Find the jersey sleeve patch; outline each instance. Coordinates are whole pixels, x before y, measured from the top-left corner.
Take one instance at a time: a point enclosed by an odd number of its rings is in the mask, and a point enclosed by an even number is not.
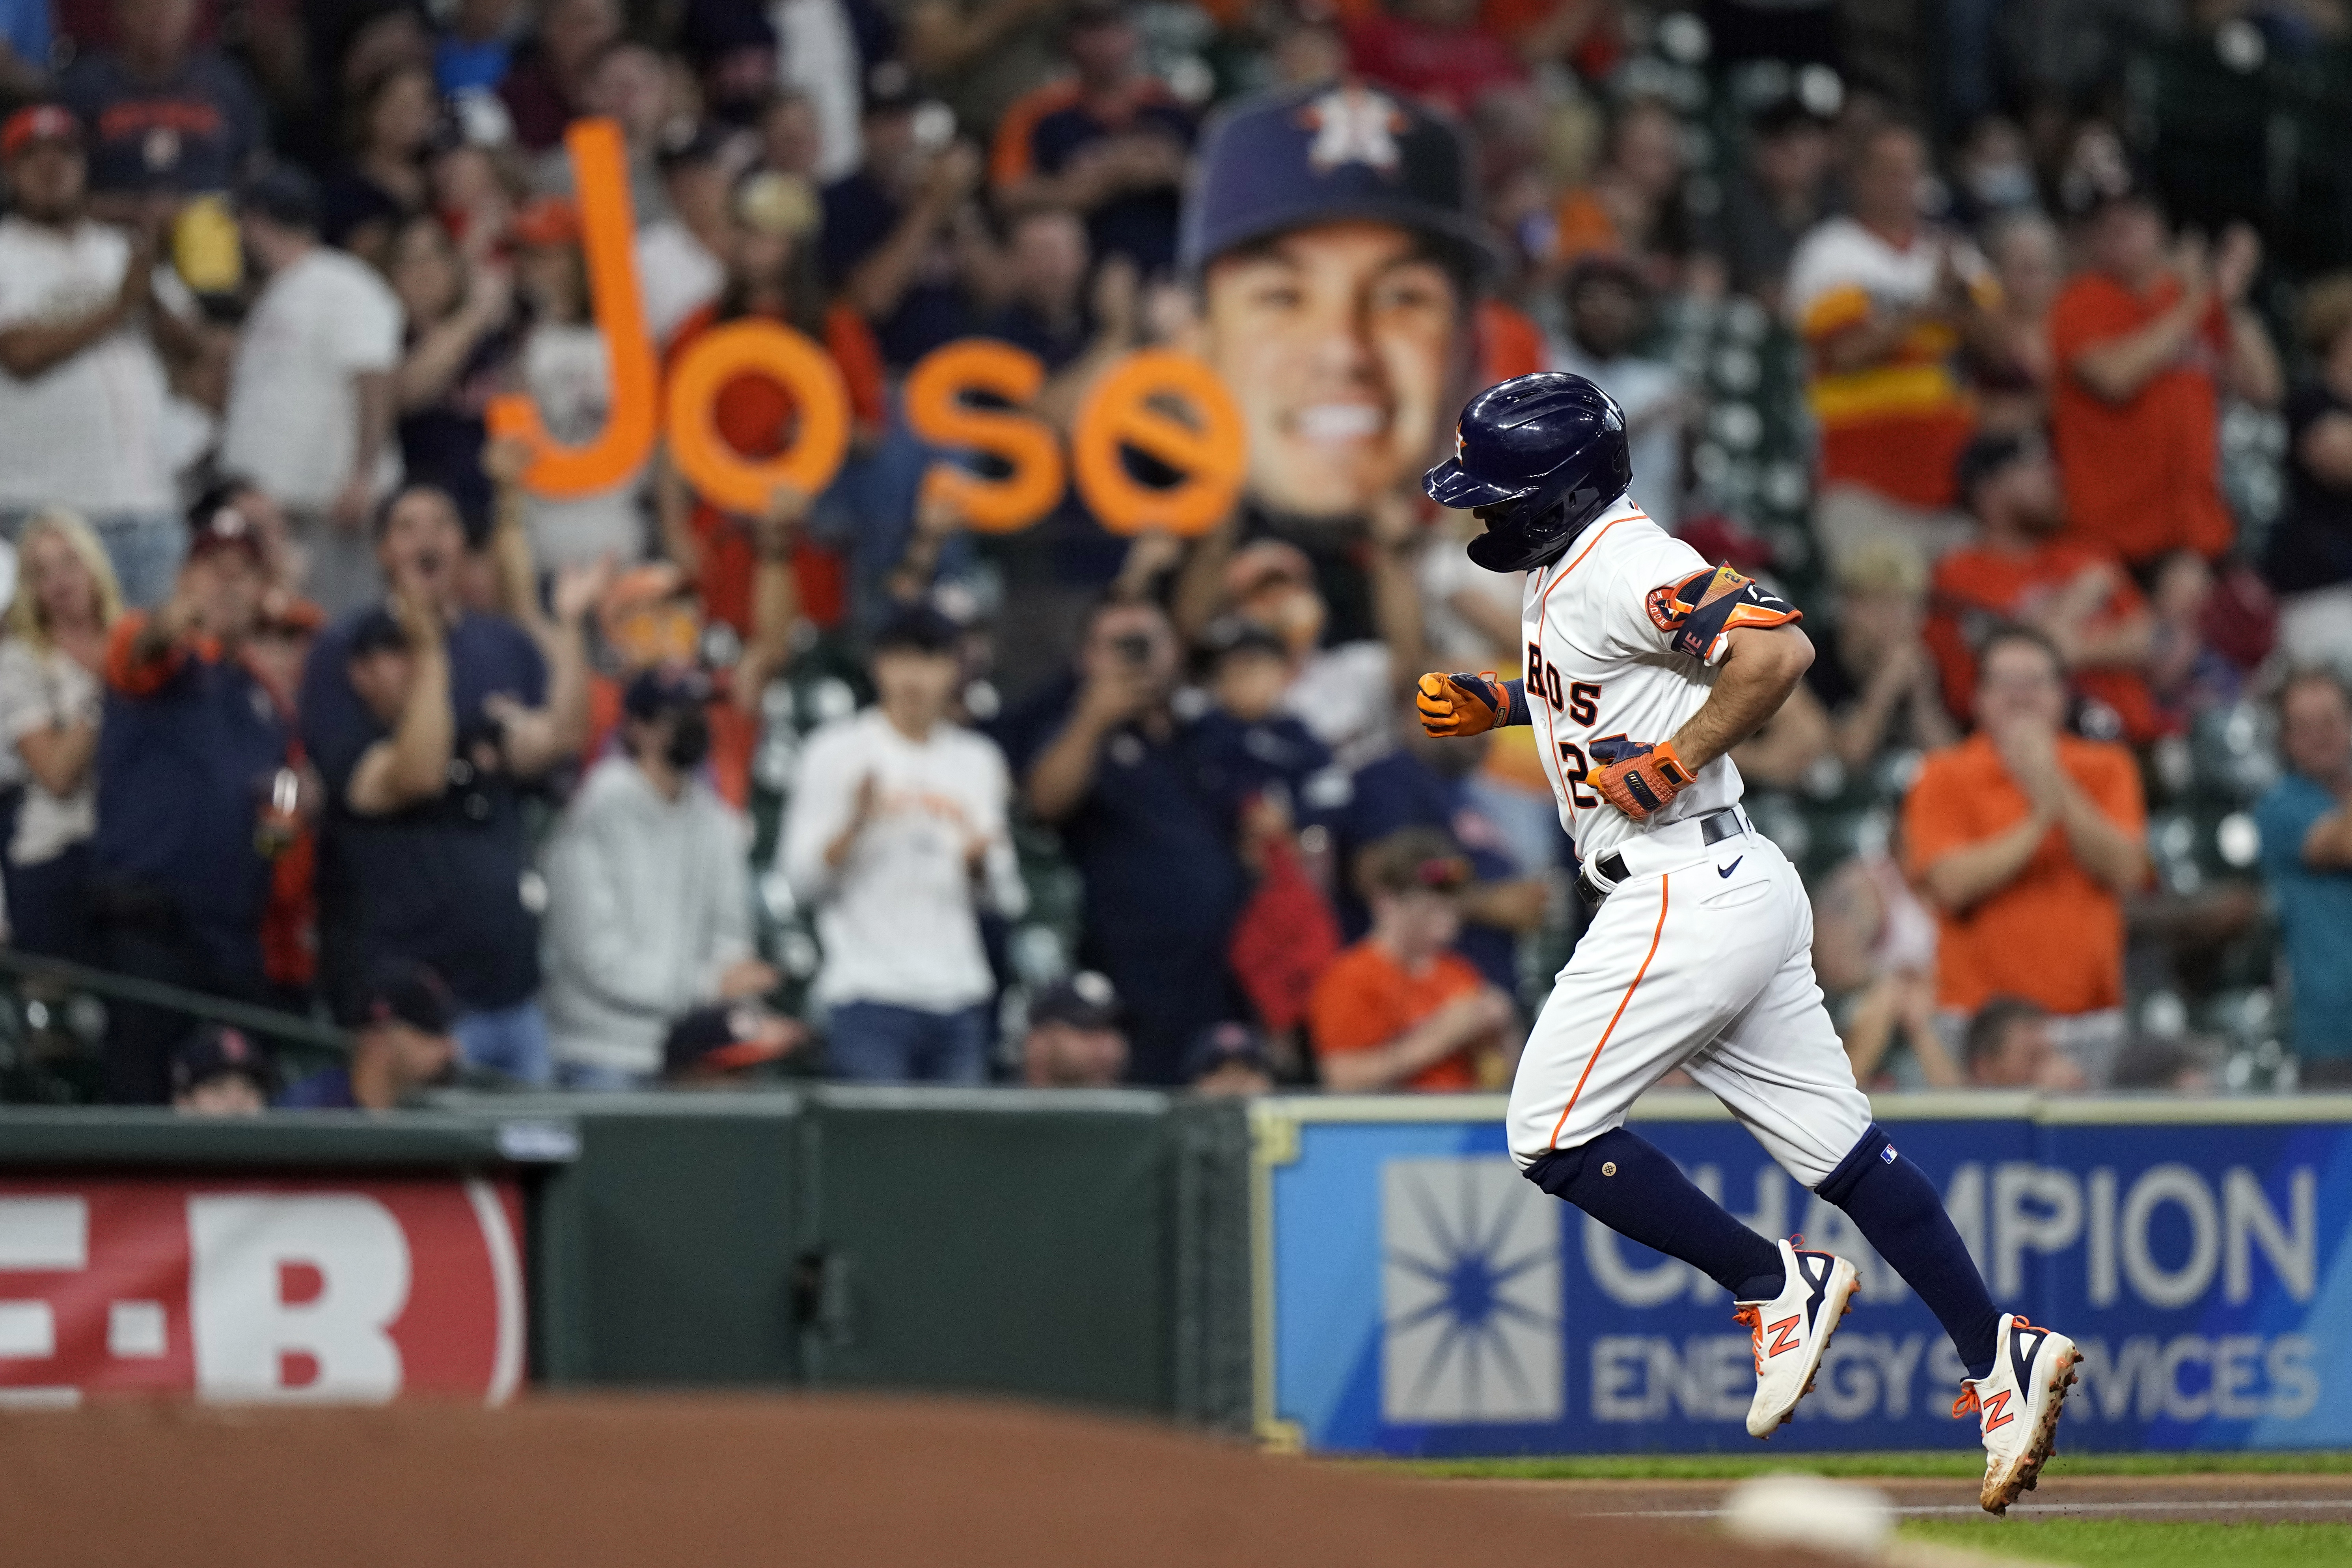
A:
[[[1679,581],[1652,589],[1646,596],[1646,608],[1653,624],[1667,637],[1671,650],[1710,664],[1720,657],[1728,631],[1745,626],[1773,626],[1800,620],[1801,613],[1778,595],[1727,564],[1691,574]]]

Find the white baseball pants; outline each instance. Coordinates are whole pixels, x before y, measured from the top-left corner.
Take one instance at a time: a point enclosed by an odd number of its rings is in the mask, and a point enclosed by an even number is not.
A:
[[[1865,1133],[1872,1116],[1827,1011],[1811,966],[1811,911],[1801,878],[1779,847],[1751,828],[1706,847],[1692,821],[1671,826],[1619,847],[1628,874],[1604,900],[1534,1024],[1516,1074],[1507,1117],[1508,1146],[1521,1169],[1549,1150],[1575,1147],[1622,1123],[1634,1099],[1678,1065],[1725,1104],[1780,1165],[1810,1190],[1826,1178]]]

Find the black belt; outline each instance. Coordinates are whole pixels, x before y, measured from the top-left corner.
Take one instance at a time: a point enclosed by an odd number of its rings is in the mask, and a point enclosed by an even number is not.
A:
[[[1725,807],[1698,818],[1703,847],[1710,847],[1744,831],[1744,826],[1737,807]],[[1613,886],[1626,879],[1628,872],[1621,855],[1612,851],[1595,862],[1592,868]],[[1579,893],[1589,908],[1597,908],[1608,892],[1597,885],[1588,874],[1580,874],[1577,884]]]

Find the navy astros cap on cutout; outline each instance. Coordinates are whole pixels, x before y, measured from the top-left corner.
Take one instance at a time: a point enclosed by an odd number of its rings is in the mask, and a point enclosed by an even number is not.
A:
[[[174,1091],[184,1093],[210,1079],[231,1073],[247,1074],[266,1095],[276,1088],[277,1073],[268,1054],[242,1031],[226,1026],[205,1024],[182,1042],[175,1051],[170,1067]]]
[[[1204,133],[1198,177],[1184,207],[1179,263],[1189,275],[1237,247],[1309,225],[1350,219],[1387,222],[1447,240],[1481,269],[1494,258],[1493,241],[1474,216],[1470,163],[1465,142],[1449,123],[1426,110],[1377,89],[1346,82],[1256,96],[1220,110]]]

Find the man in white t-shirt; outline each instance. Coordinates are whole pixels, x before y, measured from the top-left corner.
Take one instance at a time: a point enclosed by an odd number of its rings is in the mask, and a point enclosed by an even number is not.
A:
[[[1562,289],[1567,331],[1549,348],[1548,368],[1583,375],[1612,397],[1623,411],[1633,464],[1632,497],[1662,529],[1675,531],[1682,496],[1684,437],[1692,400],[1682,373],[1669,362],[1636,353],[1651,324],[1647,286],[1637,269],[1623,257],[1597,253],[1579,258]]]
[[[268,280],[247,319],[232,373],[221,452],[224,468],[251,478],[285,510],[309,558],[308,595],[333,616],[376,600],[382,591],[368,523],[374,506],[400,478],[397,450],[392,439],[393,376],[401,352],[403,315],[397,300],[372,268],[319,242],[316,186],[299,171],[281,167],[255,181],[241,199],[239,216],[247,248]]]
[[[811,737],[783,831],[780,861],[793,890],[814,908],[824,958],[814,996],[828,1012],[828,1062],[833,1077],[865,1082],[934,1081],[976,1083],[985,1079],[992,980],[977,919],[982,906],[1016,917],[1026,904],[1007,827],[1010,774],[995,743],[946,718],[959,676],[956,626],[927,605],[905,608],[876,635],[873,658],[877,706],[821,728]]]
[[[29,514],[56,504],[73,509],[97,527],[130,605],[148,607],[168,595],[185,545],[163,442],[166,377],[151,335],[170,342],[188,330],[153,297],[155,247],[86,216],[86,163],[80,125],[70,112],[54,104],[20,109],[0,126],[0,163],[5,163],[11,211],[0,223],[0,531],[11,540]]]

